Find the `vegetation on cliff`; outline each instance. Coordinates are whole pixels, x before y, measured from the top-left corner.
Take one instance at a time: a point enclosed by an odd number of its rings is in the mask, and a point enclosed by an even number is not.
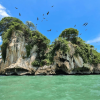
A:
[[[33,62],[32,63],[33,66],[42,66],[46,64],[48,65],[53,63],[54,60],[53,59],[56,51],[60,50],[63,51],[64,54],[70,51],[69,47],[68,46],[69,41],[71,41],[74,46],[74,43],[77,47],[75,49],[75,54],[73,55],[77,56],[78,54],[82,57],[84,62],[86,63],[88,63],[86,62],[95,64],[100,63],[100,53],[99,53],[95,50],[93,45],[87,44],[82,39],[78,37],[78,33],[79,33],[77,29],[71,28],[66,29],[63,31],[62,32],[56,40],[50,45],[50,40],[45,36],[38,31],[37,31],[35,26],[32,22],[26,21],[26,24],[23,23],[23,22],[16,18],[12,17],[4,17],[0,22],[0,33],[2,33],[2,37],[3,43],[1,46],[2,58],[4,61],[5,63],[6,55],[6,51],[7,47],[10,42],[10,40],[11,36],[14,31],[19,31],[18,33],[18,37],[21,34],[23,34],[25,38],[25,40],[28,45],[26,45],[27,55],[28,58],[30,55],[30,51],[34,45],[37,45],[38,49],[36,51],[38,55],[37,56],[35,61]],[[46,54],[47,49],[48,51]]]
[[[30,49],[32,49],[32,48],[35,44],[39,47],[37,51],[38,52],[38,56],[37,60],[39,57],[39,62],[41,62],[41,59],[45,56],[43,55],[47,47],[49,46],[50,40],[48,39],[38,31],[36,30],[30,30],[28,26],[22,23],[20,23],[20,20],[16,18],[14,18],[14,21],[11,16],[11,19],[12,19],[11,21],[10,19],[9,17],[7,17],[3,18],[0,22],[0,25],[5,28],[2,29],[2,27],[0,32],[2,32],[2,38],[3,42],[1,46],[2,58],[4,61],[5,63],[6,55],[6,51],[7,47],[10,42],[10,40],[11,36],[14,31],[18,30],[22,31],[22,32],[25,37],[26,44],[27,42],[28,44],[26,47],[27,53],[27,57],[29,57],[30,53]],[[4,23],[2,22],[7,23],[3,21],[8,21],[7,22],[10,20],[10,21],[9,23],[12,23],[7,26],[2,26],[3,24],[1,23]],[[15,19],[18,21],[18,22],[15,21]],[[18,37],[20,34],[19,32]]]

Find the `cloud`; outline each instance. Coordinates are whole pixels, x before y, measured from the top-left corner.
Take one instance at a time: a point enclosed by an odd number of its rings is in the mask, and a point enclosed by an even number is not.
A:
[[[6,17],[11,16],[7,14],[6,9],[7,8],[3,7],[0,3],[0,20],[4,17]]]
[[[89,43],[87,44],[92,43],[100,42],[100,34],[98,37],[92,40],[89,40],[85,43]]]

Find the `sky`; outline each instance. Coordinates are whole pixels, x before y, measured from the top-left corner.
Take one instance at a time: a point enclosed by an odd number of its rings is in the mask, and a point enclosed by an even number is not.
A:
[[[19,19],[24,23],[27,21],[31,21],[35,26],[37,23],[37,28],[39,32],[46,36],[50,41],[50,44],[59,36],[64,29],[69,28],[74,28],[78,30],[79,32],[79,34],[82,33],[79,37],[87,43],[94,46],[97,50],[97,52],[100,52],[100,0],[0,0],[0,20],[5,17],[9,16],[11,17],[15,17]],[[0,45],[3,43],[2,39],[0,36]],[[85,24],[87,21],[88,25],[87,26],[83,26],[84,22]],[[22,15],[20,16],[19,17],[19,12]],[[37,16],[40,19],[38,20],[37,21]],[[19,9],[15,9],[16,6]],[[49,11],[49,13],[47,16],[47,12]],[[50,29],[52,30],[48,32],[47,30],[51,30]],[[76,27],[73,26],[76,25]],[[44,13],[44,17],[43,15]],[[52,6],[54,7],[51,7]],[[43,19],[44,18],[46,19]],[[47,20],[49,21],[46,21]]]

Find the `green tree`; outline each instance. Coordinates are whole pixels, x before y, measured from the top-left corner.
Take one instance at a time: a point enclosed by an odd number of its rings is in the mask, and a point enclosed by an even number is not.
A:
[[[16,22],[22,24],[24,23],[18,19],[14,17],[6,17],[2,18],[2,20],[0,22],[0,36],[5,30],[6,32],[8,28],[9,30],[9,26],[13,25],[15,21]]]
[[[91,49],[94,49],[94,46],[92,45],[90,45]]]
[[[30,21],[26,21],[26,23],[27,27],[31,30],[36,30],[36,28],[34,24]]]
[[[66,29],[63,31],[62,32],[59,36],[60,37],[62,37],[69,41],[75,41],[75,40],[78,35],[79,31],[77,29],[71,28],[67,28],[69,29]]]

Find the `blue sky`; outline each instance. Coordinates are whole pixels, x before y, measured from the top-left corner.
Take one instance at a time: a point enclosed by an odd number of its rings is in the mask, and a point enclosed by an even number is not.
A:
[[[8,16],[15,17],[19,19],[25,23],[26,21],[30,21],[36,25],[37,23],[37,29],[44,35],[49,39],[50,39],[51,43],[59,36],[64,29],[69,28],[74,28],[78,30],[79,32],[79,34],[82,33],[79,37],[83,39],[87,43],[93,45],[96,49],[97,47],[97,51],[100,52],[100,0],[0,0],[0,20],[4,17]],[[86,21],[89,24],[86,26],[82,26]],[[0,45],[2,44],[2,40],[0,36]],[[51,32],[48,32],[49,29],[51,29]],[[47,13],[49,10],[49,15],[47,15]],[[37,18],[38,16],[39,20],[37,22]],[[16,6],[19,9],[15,9]],[[21,13],[21,16],[19,16],[19,13]],[[76,24],[76,27],[73,26]],[[54,4],[54,7],[50,7],[53,6]],[[43,20],[43,22],[40,21]],[[84,30],[88,29],[87,30],[87,31]],[[45,19],[42,18],[47,18]],[[55,31],[57,30],[58,32]],[[44,13],[44,17],[43,15]],[[46,21],[47,20],[49,21]],[[97,42],[99,43],[96,43]]]

